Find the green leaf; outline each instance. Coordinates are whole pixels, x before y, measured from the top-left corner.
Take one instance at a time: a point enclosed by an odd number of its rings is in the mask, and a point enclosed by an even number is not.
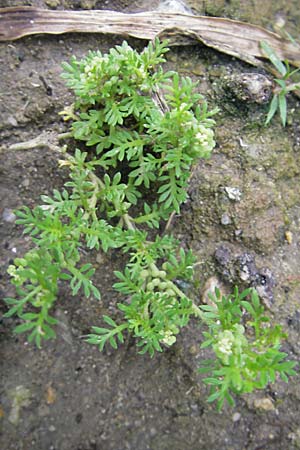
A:
[[[24,320],[33,320],[38,318],[40,316],[36,313],[24,313],[26,314],[22,314],[21,318]]]
[[[241,304],[252,317],[255,318],[257,315],[252,305],[247,301],[241,301]]]
[[[31,329],[36,327],[36,323],[34,322],[28,322],[21,324],[17,326],[14,328],[14,332],[18,334],[21,333],[31,330]]]
[[[92,329],[95,333],[100,334],[107,334],[109,330],[106,328],[99,327],[93,326],[92,325]]]
[[[269,59],[282,76],[285,76],[287,72],[286,66],[285,66],[277,55],[276,53],[269,45],[266,41],[262,41],[261,44],[261,46],[265,54]]]
[[[100,300],[101,298],[101,294],[99,290],[92,284],[90,285],[90,289],[92,293],[97,300]]]
[[[116,326],[117,328],[117,325],[114,320],[109,317],[110,316],[103,315],[103,319],[105,322],[106,323],[111,326],[115,328]]]
[[[216,400],[220,397],[221,393],[218,391],[216,391],[210,395],[207,399],[207,402],[210,403],[214,402]]]
[[[88,337],[85,341],[90,344],[99,345],[101,341],[102,342],[99,337],[94,335],[88,335]]]
[[[230,392],[226,391],[225,396],[226,399],[229,405],[229,406],[233,407],[235,406],[235,402],[233,398],[229,393]],[[218,410],[219,412],[222,408],[223,404],[223,402],[218,402]]]
[[[239,299],[240,300],[244,299],[246,297],[250,294],[254,292],[252,291],[257,292],[251,288],[247,288],[249,289],[245,289],[243,292],[239,293],[237,289],[237,292],[235,294]]]
[[[288,383],[288,381],[289,381],[287,376],[284,372],[280,372],[280,376],[281,378],[284,382]],[[296,375],[296,372],[295,373]]]
[[[260,302],[258,294],[256,290],[254,289],[252,289],[251,296],[251,301],[256,311],[259,311],[260,306]]]
[[[219,319],[219,317],[220,317],[218,313],[212,312],[205,312],[204,315],[205,318],[208,319]]]
[[[198,373],[203,374],[210,372],[212,369],[212,367],[208,366],[206,367],[201,367],[197,369],[197,371]]]
[[[52,339],[56,337],[56,333],[55,332],[51,327],[46,324],[43,324],[42,328],[44,333],[45,333],[45,334],[44,338],[48,339]]]
[[[112,347],[112,348],[117,349],[117,344],[115,339],[112,335],[109,339],[109,342]]]
[[[118,335],[117,336],[120,343],[124,343],[124,338],[122,333],[120,332],[116,334]]]
[[[280,93],[278,97],[279,104],[279,108],[282,125],[285,127],[286,126],[287,114],[287,104],[286,97],[284,93]]]
[[[271,120],[275,114],[277,110],[278,106],[278,96],[279,95],[275,94],[272,99],[268,113],[265,123],[266,126]]]
[[[202,343],[200,347],[200,348],[204,349],[202,348],[206,348],[212,345],[214,341],[213,339],[209,339],[211,340],[207,340]]]
[[[216,306],[206,305],[202,304],[204,305],[200,305],[200,308],[204,311],[208,312],[212,312],[216,313],[217,309],[217,307]]]
[[[3,316],[4,318],[8,318],[11,317],[18,312],[19,308],[19,305],[17,305],[13,307],[9,309],[10,310],[6,312]]]
[[[209,377],[204,379],[203,378],[203,382],[206,384],[212,385],[214,386],[218,386],[222,385],[223,381],[219,379]]]
[[[162,349],[160,345],[158,340],[155,337],[152,341],[152,344],[155,350],[159,352],[162,352]]]
[[[123,118],[124,114],[118,109],[118,105],[116,103],[112,102],[108,102],[105,108],[105,121],[110,125],[114,126],[118,124],[121,125],[123,124]]]

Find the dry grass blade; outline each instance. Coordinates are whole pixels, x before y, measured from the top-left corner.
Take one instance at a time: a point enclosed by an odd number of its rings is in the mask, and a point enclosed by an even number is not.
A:
[[[261,41],[266,41],[275,51],[282,60],[287,60],[295,66],[300,67],[300,48],[293,43],[279,36],[260,27],[246,23],[228,19],[180,14],[163,13],[156,11],[128,14],[112,11],[58,11],[46,10],[28,7],[0,8],[0,41],[14,40],[29,35],[44,33],[57,34],[72,32],[107,33],[150,40],[157,36],[168,37],[173,45],[183,45],[198,41],[221,52],[228,54],[255,65],[261,65],[260,58],[264,58],[260,45]]]

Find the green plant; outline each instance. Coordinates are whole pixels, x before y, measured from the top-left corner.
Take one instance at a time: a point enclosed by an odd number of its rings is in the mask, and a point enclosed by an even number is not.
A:
[[[192,281],[195,258],[190,250],[185,251],[172,235],[156,232],[162,223],[180,211],[180,206],[187,198],[186,190],[193,164],[200,158],[207,158],[215,145],[211,117],[215,111],[209,112],[202,96],[194,91],[196,86],[189,78],[181,78],[174,72],[164,72],[160,65],[167,50],[166,43],[156,42],[148,45],[142,53],[135,51],[125,42],[104,55],[99,52],[90,52],[87,57],[79,61],[74,57],[69,64],[65,63],[63,77],[76,94],[76,102],[62,113],[67,120],[72,119],[70,136],[79,141],[86,151],[78,149],[68,152],[63,148],[55,148],[59,153],[61,166],[69,167],[70,177],[61,192],[55,189],[52,196],[41,195],[43,204],[31,210],[26,206],[17,211],[17,223],[24,226],[24,232],[31,236],[34,246],[23,258],[17,258],[8,270],[17,291],[18,297],[5,299],[10,308],[5,317],[16,314],[24,321],[14,329],[16,333],[29,332],[29,340],[40,346],[43,339],[55,338],[54,326],[57,320],[49,314],[56,300],[60,281],[69,281],[73,296],[81,290],[87,298],[91,295],[99,299],[101,294],[91,280],[95,270],[90,263],[81,263],[81,247],[107,252],[113,249],[121,249],[128,259],[123,271],[116,271],[114,288],[123,296],[124,302],[117,304],[125,319],[119,323],[109,316],[103,315],[104,327],[94,326],[86,342],[97,345],[101,351],[108,342],[115,349],[124,339],[124,333],[130,333],[136,338],[139,352],[153,354],[174,343],[181,328],[188,324],[190,316],[195,316],[207,323],[211,333],[217,330],[219,315],[213,320],[212,312],[198,307],[178,286],[178,280]],[[226,361],[219,358],[218,349],[213,344],[218,360],[226,367]],[[235,334],[236,320],[227,329]]]
[[[210,295],[213,305],[204,305],[200,307],[204,312],[203,320],[208,326],[208,331],[202,332],[205,338],[201,348],[212,347],[216,359],[203,361],[199,373],[210,373],[210,376],[204,379],[205,383],[209,385],[211,390],[208,402],[217,401],[218,410],[221,409],[225,400],[234,406],[234,401],[231,393],[238,394],[249,393],[256,389],[264,389],[268,383],[275,381],[277,373],[284,381],[288,382],[288,376],[297,374],[294,369],[296,363],[291,361],[285,361],[287,354],[280,351],[281,340],[287,337],[282,331],[282,327],[278,325],[271,327],[269,317],[264,315],[264,309],[259,300],[257,292],[252,288],[244,290],[241,294],[236,287],[234,293],[228,296],[222,296],[220,291],[216,289],[215,295]]]
[[[282,62],[276,53],[268,44],[269,43],[262,41],[261,46],[263,51],[275,68],[280,78],[275,78],[274,80],[277,85],[274,90],[272,99],[270,105],[265,124],[269,124],[275,114],[279,110],[281,121],[283,126],[285,126],[287,121],[287,96],[289,93],[300,89],[300,82],[291,82],[291,78],[299,71],[299,69],[291,70],[288,61]]]

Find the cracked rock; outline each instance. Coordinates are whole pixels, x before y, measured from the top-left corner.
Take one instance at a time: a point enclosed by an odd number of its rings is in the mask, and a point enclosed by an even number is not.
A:
[[[215,258],[218,265],[218,269],[225,280],[233,284],[242,285],[255,288],[266,307],[270,308],[274,302],[273,291],[275,284],[275,280],[271,270],[265,267],[259,268],[256,266],[255,257],[253,254],[246,252],[235,253],[228,245],[221,245],[216,249]]]

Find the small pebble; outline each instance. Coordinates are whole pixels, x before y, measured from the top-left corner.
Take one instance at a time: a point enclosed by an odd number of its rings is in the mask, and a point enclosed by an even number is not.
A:
[[[241,418],[241,414],[239,412],[235,412],[232,417],[233,422],[238,422]]]
[[[238,230],[234,230],[236,231],[234,232],[236,237],[238,237],[242,235],[243,231],[240,229],[236,229]]]
[[[237,202],[241,200],[242,193],[241,192],[238,188],[234,187],[224,187],[224,189],[227,195],[230,200],[237,201]]]
[[[4,208],[2,215],[3,222],[4,221],[10,223],[14,223],[16,219],[16,215],[14,213],[12,209],[8,208]]]
[[[105,258],[102,252],[98,252],[100,253],[97,253],[96,258],[96,262],[99,264],[103,264],[105,259]]]
[[[285,234],[285,238],[288,244],[292,244],[293,240],[293,235],[290,231],[286,231]]]
[[[15,117],[11,115],[7,117],[7,124],[12,126],[13,127],[17,127],[18,125],[18,123]]]
[[[217,277],[213,276],[212,275],[205,283],[203,288],[202,299],[201,299],[203,304],[207,304],[215,307],[215,303],[211,300],[210,296],[216,297],[214,295],[216,288],[221,292],[221,295],[224,295],[224,287],[222,283]]]
[[[26,178],[22,181],[21,185],[22,187],[27,188],[28,188],[30,184],[30,180],[27,178]]]
[[[232,223],[231,219],[228,214],[224,213],[226,214],[222,214],[221,219],[221,224],[225,226],[230,224]]]
[[[190,345],[189,352],[192,356],[193,354],[193,356],[198,354],[199,352],[199,346],[195,345],[192,345],[191,347]]]
[[[157,9],[158,11],[165,12],[179,13],[188,14],[192,14],[192,11],[183,1],[179,0],[162,0],[159,5]]]

